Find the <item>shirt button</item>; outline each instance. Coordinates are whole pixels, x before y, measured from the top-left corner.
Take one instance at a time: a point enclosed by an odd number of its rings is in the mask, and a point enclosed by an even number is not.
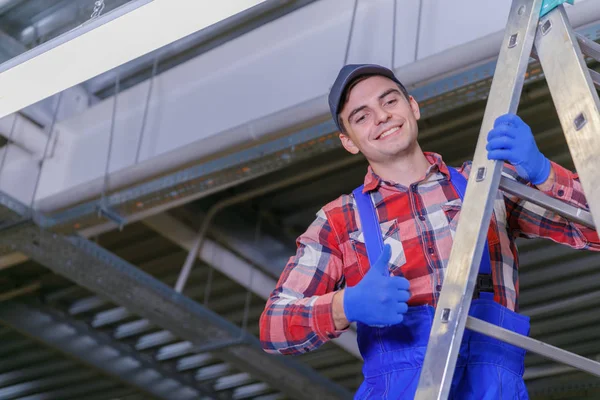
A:
[[[434,251],[433,247],[429,247],[428,250],[429,253],[432,254],[434,253]]]
[[[419,218],[421,221],[425,221],[426,219],[427,218],[423,215],[421,214],[420,213]]]
[[[440,292],[442,289],[442,285],[436,285],[436,291]]]
[[[561,198],[564,194],[564,190],[563,189],[559,189],[557,193],[559,195],[557,196],[561,196]]]

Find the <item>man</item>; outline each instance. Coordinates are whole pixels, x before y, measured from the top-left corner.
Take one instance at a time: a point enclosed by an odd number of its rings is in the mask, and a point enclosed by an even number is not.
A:
[[[418,140],[419,105],[389,69],[375,65],[347,65],[341,69],[329,95],[331,113],[339,128],[342,145],[352,154],[362,153],[370,164],[363,185],[351,195],[343,195],[322,208],[305,233],[298,238],[297,253],[289,261],[261,316],[261,341],[265,351],[283,354],[298,354],[313,350],[347,330],[351,322],[356,322],[359,348],[364,359],[364,380],[356,395],[356,399],[412,399],[416,391],[431,327],[460,212],[461,198],[472,164],[466,163],[457,171],[445,165],[440,155],[421,151]],[[600,241],[596,232],[506,193],[498,191],[481,266],[481,277],[494,284],[487,284],[481,278],[470,309],[471,315],[522,334],[529,333],[529,319],[516,313],[518,292],[517,237],[542,237],[579,249],[600,250]],[[580,208],[588,208],[577,176],[547,158],[539,152],[529,127],[514,114],[499,117],[488,136],[488,159],[507,161],[503,174]],[[466,329],[453,381],[451,399],[527,399],[527,392],[522,378],[524,350]],[[368,215],[357,207],[361,198],[375,208],[376,229],[367,231]],[[384,245],[376,253],[367,244],[378,234]]]

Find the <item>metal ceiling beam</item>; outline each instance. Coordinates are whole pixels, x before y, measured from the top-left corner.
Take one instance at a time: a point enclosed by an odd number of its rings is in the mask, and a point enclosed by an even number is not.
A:
[[[7,301],[0,304],[0,321],[18,331],[91,366],[139,390],[159,399],[197,399],[201,398],[218,399],[217,395],[202,388],[192,379],[186,379],[183,375],[170,372],[163,366],[143,356],[124,344],[116,341],[105,334],[90,328],[84,323],[46,307],[14,301]]]
[[[93,0],[63,0],[49,7],[46,6],[47,0],[30,0],[14,13],[9,10],[8,18],[12,20],[16,16],[17,21],[23,24],[28,20],[30,24],[10,28],[5,40],[0,30],[0,57],[5,53],[9,57],[0,59],[0,63],[25,52],[30,47],[36,46],[39,41],[47,40],[66,32],[89,20],[93,5]],[[222,23],[218,23],[200,31],[187,36],[173,44],[159,50],[160,64],[157,73],[161,73],[174,66],[223,44],[249,31],[311,3],[316,0],[268,0],[246,12],[237,14]],[[113,95],[114,82],[118,75],[121,80],[121,91],[150,77],[153,63],[157,55],[153,51],[87,81],[83,84],[90,93],[102,92],[100,97],[104,98]],[[104,14],[126,3],[130,0],[113,0],[106,3]],[[33,10],[44,9],[38,13]],[[0,0],[0,13],[2,8]]]
[[[68,32],[0,65],[0,118],[10,114],[134,59],[246,10],[262,2],[261,0],[239,0],[235,2],[201,2],[194,0],[134,0],[121,7]],[[78,63],[65,63],[64,60],[77,58]]]
[[[204,243],[197,257],[233,280],[262,298],[267,299],[276,285],[276,281],[268,275],[261,271],[212,240],[205,238]],[[184,249],[191,251],[194,246],[197,234],[184,224],[171,216],[164,213],[144,219],[143,223],[158,233]],[[349,330],[340,337],[332,341],[359,359],[362,359],[357,343],[356,332]],[[215,260],[220,261],[215,264]]]
[[[0,256],[0,270],[6,269],[18,264],[22,263],[28,260],[26,256],[21,253],[15,252],[16,253],[12,253]]]
[[[42,126],[49,126],[53,118],[53,112],[57,99],[53,96],[24,108],[18,111],[33,121]],[[81,106],[77,107],[76,103],[87,104],[88,99],[93,98],[82,85],[64,92],[61,103],[62,107],[57,117],[61,119],[81,111]],[[17,56],[27,51],[27,47],[24,44],[0,29],[0,64]],[[11,137],[12,140],[31,152],[31,148],[28,144],[41,141],[42,149],[46,141],[46,135],[40,128],[36,127],[32,128],[28,126],[20,129],[25,131],[17,133]],[[0,134],[8,138],[10,130],[10,128],[0,127]],[[27,133],[30,138],[24,142],[19,140],[18,135]],[[7,123],[12,124],[13,118],[0,118],[0,124]],[[32,152],[37,154],[41,153],[39,145],[36,145]],[[26,125],[33,124],[28,121],[21,121]],[[30,136],[37,136],[42,138],[34,138]]]
[[[216,356],[261,380],[291,397],[302,400],[351,398],[351,394],[343,388],[307,367],[290,358],[270,355],[262,350],[257,339],[191,299],[176,292],[170,287],[94,243],[80,237],[68,237],[47,231],[32,223],[36,217],[29,208],[0,192],[0,218],[4,223],[4,229],[0,231],[0,255],[19,251],[44,266],[84,287],[128,308],[132,312],[166,329],[199,347],[214,346],[211,351]],[[235,341],[237,345],[221,346]]]

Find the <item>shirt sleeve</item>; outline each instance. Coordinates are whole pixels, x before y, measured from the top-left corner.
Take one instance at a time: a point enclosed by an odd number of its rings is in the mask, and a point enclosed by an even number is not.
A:
[[[324,211],[320,209],[316,218],[304,234],[297,239],[297,252],[288,262],[275,288],[269,298],[260,319],[260,339],[262,347],[266,352],[282,354],[300,354],[316,349],[329,340],[339,336],[346,330],[336,330],[333,319],[332,304],[334,293],[343,286],[343,263],[337,237],[330,224]]]
[[[573,248],[600,251],[600,240],[596,231],[577,223],[571,221],[553,212],[512,195],[505,194],[509,226],[511,227],[516,235],[529,238],[537,237],[550,239],[558,243],[567,245]],[[555,175],[555,181],[552,186],[543,193],[573,206],[588,211],[589,209],[581,184],[577,175],[556,163],[551,162]],[[521,180],[517,175],[513,167],[507,164],[504,169],[504,175],[516,180]]]

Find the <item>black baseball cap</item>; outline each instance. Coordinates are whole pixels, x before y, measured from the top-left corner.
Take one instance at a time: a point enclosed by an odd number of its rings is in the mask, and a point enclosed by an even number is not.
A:
[[[342,67],[330,91],[328,100],[331,114],[336,125],[339,130],[343,131],[339,123],[338,115],[342,107],[341,102],[345,96],[346,89],[350,83],[361,76],[368,75],[382,75],[394,81],[403,87],[402,83],[398,80],[390,69],[376,64],[350,64]]]

